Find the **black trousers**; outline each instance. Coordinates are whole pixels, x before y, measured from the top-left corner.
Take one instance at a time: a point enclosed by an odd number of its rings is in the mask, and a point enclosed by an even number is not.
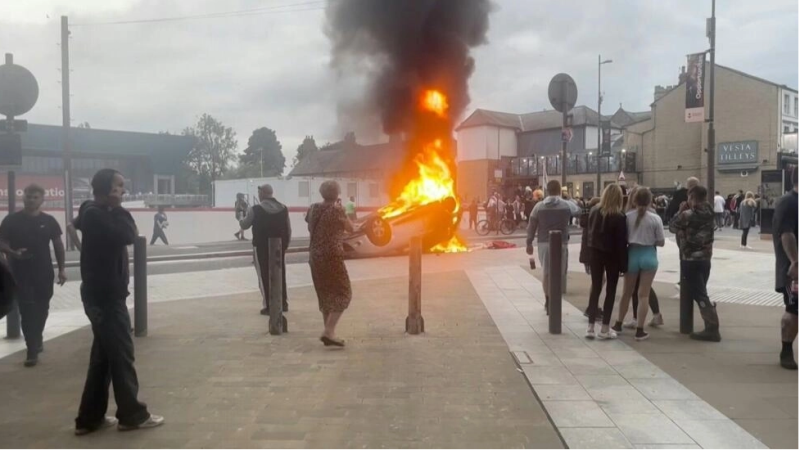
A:
[[[746,227],[748,228],[742,228],[741,245],[743,246],[747,246],[747,241],[750,227]]]
[[[49,307],[53,292],[53,280],[24,280],[18,277],[18,287],[17,298],[21,319],[21,326],[27,348],[29,352],[37,352],[43,343],[43,332],[49,313]]]
[[[591,286],[588,310],[589,320],[589,324],[593,324],[595,321],[599,299],[603,284],[603,276],[606,275],[606,293],[603,308],[603,314],[602,323],[606,325],[610,324],[620,272],[619,264],[607,253],[590,248],[590,269],[592,282]]]
[[[151,246],[155,244],[157,240],[157,239],[161,239],[164,243],[165,245],[169,245],[168,240],[162,228],[158,227],[154,227],[153,234],[150,243]]]
[[[76,428],[94,428],[103,422],[108,407],[109,391],[109,384],[113,385],[114,396],[117,406],[116,416],[122,425],[137,425],[147,420],[150,415],[145,404],[137,401],[139,385],[134,363],[134,346],[130,330],[130,318],[124,298],[99,298],[90,294],[82,287],[82,296],[85,312],[90,321],[94,337],[87,376],[76,423]]]
[[[701,310],[711,307],[711,303],[707,291],[707,283],[710,275],[711,265],[711,261],[682,261],[680,263],[680,270],[681,286],[687,290],[683,291],[694,301],[697,303]]]
[[[267,247],[254,247],[254,258],[255,266],[259,282],[259,286],[262,294],[262,309],[269,309],[269,302],[270,284],[268,266],[269,260]],[[285,249],[282,255],[282,275],[283,287],[282,291],[283,297],[283,310],[288,312],[288,301],[286,277]]]
[[[638,316],[638,311],[639,297],[638,292],[639,290],[641,277],[638,275],[632,296],[633,312],[633,316],[636,320]],[[659,314],[660,310],[657,295],[651,286],[648,299],[649,306],[653,314]]]

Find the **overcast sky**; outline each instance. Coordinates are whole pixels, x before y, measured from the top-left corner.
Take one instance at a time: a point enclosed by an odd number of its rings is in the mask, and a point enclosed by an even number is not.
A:
[[[324,33],[324,3],[307,0],[12,0],[0,2],[0,52],[14,52],[15,62],[29,68],[39,80],[40,96],[36,107],[24,117],[34,123],[61,124],[60,61],[60,15],[68,15],[73,25],[70,43],[73,126],[85,121],[95,128],[151,132],[163,130],[177,132],[194,123],[199,115],[208,112],[236,130],[241,150],[254,129],[265,126],[276,130],[289,162],[304,136],[313,133],[319,145],[342,138],[336,115],[337,84],[328,66],[330,45]],[[489,43],[475,50],[476,71],[470,82],[472,102],[465,115],[478,108],[520,113],[550,108],[546,95],[548,81],[557,72],[567,72],[576,79],[580,103],[597,109],[597,53],[615,61],[603,67],[604,113],[614,112],[621,102],[627,110],[649,110],[655,85],[675,84],[686,54],[706,50],[705,19],[710,16],[711,0],[495,0],[496,7],[490,18]],[[717,2],[718,29],[716,62],[794,88],[798,87],[798,8],[796,0],[721,0]],[[83,23],[135,20],[244,10],[262,7],[262,15],[126,25],[78,26]]]

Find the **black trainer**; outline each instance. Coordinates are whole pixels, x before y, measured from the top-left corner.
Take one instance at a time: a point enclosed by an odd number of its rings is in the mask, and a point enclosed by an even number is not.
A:
[[[38,351],[32,351],[28,350],[26,358],[23,364],[24,364],[25,367],[32,367],[38,364]]]
[[[649,338],[649,334],[642,329],[643,328],[637,328],[636,331],[635,337],[634,337],[636,341],[641,341],[645,340]]]
[[[613,330],[618,333],[622,333],[622,322],[618,321],[616,321],[614,325],[610,328]]]
[[[780,365],[784,368],[790,370],[798,370],[798,366],[794,359],[793,353],[783,354],[783,352],[780,356]]]

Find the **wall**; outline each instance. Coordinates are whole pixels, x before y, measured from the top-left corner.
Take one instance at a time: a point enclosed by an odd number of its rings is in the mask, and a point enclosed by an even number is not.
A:
[[[466,161],[471,161],[487,159],[498,159],[498,144],[499,146],[499,156],[517,156],[517,139],[515,130],[508,128],[502,128],[490,126],[482,126],[480,127],[472,127],[459,130],[456,134],[458,152],[457,157],[457,162]]]
[[[232,208],[235,202],[237,192],[248,195],[248,202],[252,205],[257,197],[257,187],[267,183],[273,187],[275,198],[291,207],[307,207],[322,200],[319,193],[319,186],[331,178],[299,177],[293,177],[288,179],[272,178],[262,178],[215,181],[215,207]],[[389,199],[382,181],[347,178],[337,179],[342,189],[342,198],[346,199],[352,195],[356,197],[356,206],[372,208],[382,206],[388,203]]]
[[[460,196],[465,197],[470,200],[477,197],[483,201],[488,197],[489,185],[490,176],[493,180],[493,175],[492,170],[494,167],[495,161],[483,160],[458,162],[457,192]]]
[[[642,157],[643,163],[642,184],[652,187],[661,188],[673,188],[676,182],[684,183],[689,176],[700,176],[702,169],[700,156],[703,152],[701,132],[704,127],[702,123],[685,123],[684,119],[685,103],[685,83],[674,89],[660,99],[653,107],[653,120],[655,127],[651,139],[645,139]]]
[[[726,69],[718,67],[716,73],[715,127],[716,131],[717,152],[721,143],[753,140],[758,141],[760,169],[774,169],[777,165],[777,149],[779,145],[779,134],[775,132],[780,124],[780,118],[775,107],[780,89],[776,86]],[[730,193],[740,190],[757,192],[761,177],[760,170],[748,173],[748,177],[742,177],[740,171],[720,171],[724,166],[718,165],[715,177],[715,189],[723,193]],[[702,152],[702,183],[706,182],[707,157]],[[707,133],[703,129],[702,136],[702,149],[707,147]]]
[[[798,93],[794,91],[786,89],[780,89],[779,106],[779,113],[781,116],[781,121],[779,124],[780,129],[778,134],[782,134],[786,132],[786,127],[789,127],[789,132],[793,132],[798,130],[798,115],[796,112],[795,106],[798,100]],[[786,103],[785,101],[787,94],[789,98],[788,107],[788,113],[786,113]]]

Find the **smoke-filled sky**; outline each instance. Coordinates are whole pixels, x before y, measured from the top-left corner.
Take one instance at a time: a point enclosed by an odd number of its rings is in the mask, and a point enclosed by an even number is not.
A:
[[[162,130],[177,132],[207,112],[235,129],[242,150],[253,129],[264,126],[275,129],[289,161],[305,135],[313,134],[319,144],[340,139],[343,131],[336,120],[342,104],[366,93],[363,77],[338,80],[331,66],[331,43],[326,34],[325,1],[303,0],[28,0],[0,2],[0,52],[14,52],[15,62],[29,68],[40,81],[40,101],[25,118],[35,123],[60,124],[60,15],[68,15],[72,24],[126,21],[258,9],[239,16],[123,25],[73,26],[71,44],[72,125],[87,121],[94,128],[155,132]],[[519,113],[550,108],[545,94],[550,77],[559,72],[571,73],[578,85],[580,103],[596,109],[598,53],[615,61],[603,67],[604,113],[612,112],[621,104],[628,110],[648,110],[655,85],[675,84],[686,54],[706,50],[705,18],[710,16],[710,0],[600,0],[494,0],[485,44],[472,51],[476,67],[469,81],[470,102],[465,115],[477,107]],[[716,62],[794,88],[798,87],[798,8],[796,0],[726,0],[717,2],[718,30]]]

